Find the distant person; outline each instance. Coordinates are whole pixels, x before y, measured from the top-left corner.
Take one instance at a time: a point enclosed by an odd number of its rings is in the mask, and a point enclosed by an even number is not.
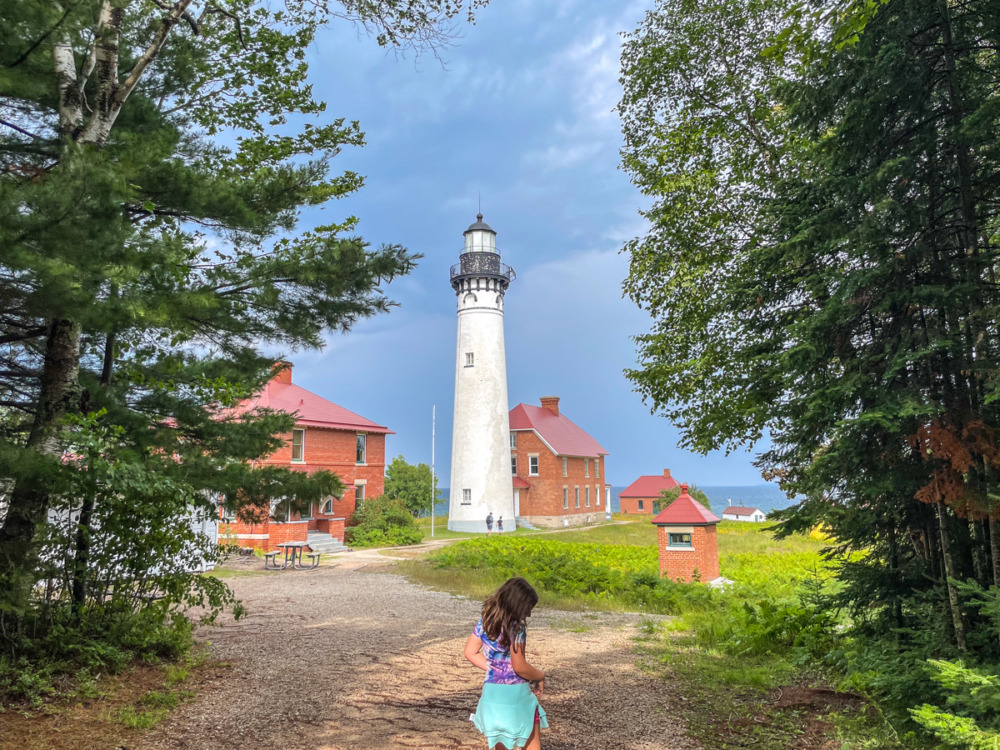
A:
[[[502,516],[498,516],[497,519],[497,530],[498,534],[502,534],[503,532],[503,521]]]
[[[540,750],[540,728],[548,728],[547,716],[537,700],[544,692],[545,674],[526,662],[526,622],[538,600],[537,593],[525,579],[517,577],[510,579],[487,598],[482,607],[481,616],[465,646],[464,655],[467,660],[486,672],[482,693],[473,718],[476,727],[487,739],[489,749],[495,746]]]
[[[488,536],[492,534],[493,525],[494,519],[491,510],[486,517],[486,524],[488,532]]]

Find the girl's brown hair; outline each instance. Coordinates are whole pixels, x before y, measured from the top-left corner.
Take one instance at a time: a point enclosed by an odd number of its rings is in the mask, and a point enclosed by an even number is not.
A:
[[[514,577],[507,581],[485,600],[481,613],[483,629],[487,636],[503,648],[509,649],[518,632],[525,626],[525,621],[538,601],[538,596],[534,589],[524,578]]]

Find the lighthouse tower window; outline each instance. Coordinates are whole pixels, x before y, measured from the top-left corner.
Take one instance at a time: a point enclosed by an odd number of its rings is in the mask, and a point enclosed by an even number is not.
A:
[[[462,489],[462,505],[471,505],[471,489]]]
[[[474,367],[474,353],[470,352],[465,352],[465,367]]]

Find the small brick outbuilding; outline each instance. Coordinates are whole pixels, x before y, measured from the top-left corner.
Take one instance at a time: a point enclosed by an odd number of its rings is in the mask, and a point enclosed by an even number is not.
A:
[[[678,486],[678,482],[672,477],[669,469],[664,469],[662,476],[656,475],[642,475],[619,494],[620,506],[620,512],[624,514],[647,514],[652,515],[654,511],[654,504],[663,491],[670,490]]]
[[[709,583],[720,577],[716,524],[722,520],[688,495],[688,484],[682,484],[680,496],[653,519],[652,523],[658,527],[658,543],[660,575],[674,580],[686,582],[697,581]]]

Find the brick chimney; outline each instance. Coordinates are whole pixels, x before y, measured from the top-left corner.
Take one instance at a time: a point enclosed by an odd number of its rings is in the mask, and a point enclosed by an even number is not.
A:
[[[272,367],[272,372],[274,373],[273,382],[291,384],[292,382],[292,363],[285,361],[277,361]]]
[[[664,469],[663,474],[664,477],[669,479],[670,477],[671,479],[671,474],[669,469]]]
[[[557,416],[559,415],[559,397],[555,396],[547,396],[539,398],[542,407],[548,410]]]

